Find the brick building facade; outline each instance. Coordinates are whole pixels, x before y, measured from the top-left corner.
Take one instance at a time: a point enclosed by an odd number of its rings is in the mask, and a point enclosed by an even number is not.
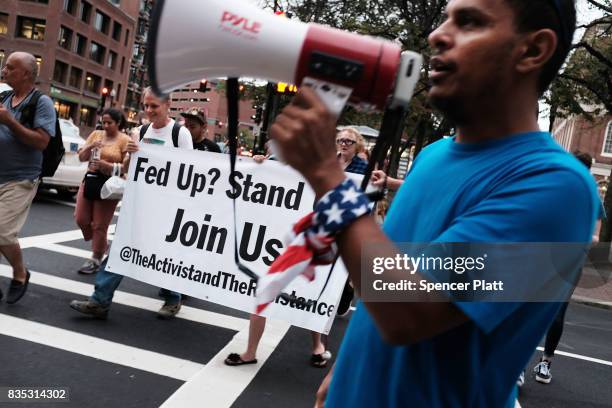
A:
[[[101,101],[105,99],[105,107],[115,106],[121,109],[125,101],[130,63],[133,48],[136,24],[139,11],[139,2],[132,0],[0,0],[0,66],[4,63],[10,52],[25,51],[35,55],[39,63],[40,71],[37,87],[54,99],[56,109],[62,118],[71,119],[80,127],[82,135],[86,136],[95,126]],[[103,99],[102,88],[107,88],[109,94]]]

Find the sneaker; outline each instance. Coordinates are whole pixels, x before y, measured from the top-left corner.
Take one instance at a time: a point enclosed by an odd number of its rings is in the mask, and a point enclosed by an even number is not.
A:
[[[99,268],[100,264],[99,260],[91,259],[87,261],[86,261],[78,271],[78,273],[83,274],[93,274],[97,272]]]
[[[519,388],[523,386],[525,382],[525,370],[522,370],[516,382],[516,383]]]
[[[20,300],[26,292],[29,282],[30,276],[30,272],[26,269],[26,278],[25,283],[23,283],[14,279],[11,281],[7,295],[7,304],[13,304]]]
[[[74,300],[70,302],[70,307],[75,310],[81,313],[92,316],[99,319],[106,319],[110,308],[110,306],[105,307],[97,303],[93,302],[89,300],[85,301],[80,301]]]
[[[164,303],[164,304],[157,313],[157,317],[164,319],[169,319],[175,317],[178,312],[180,311],[181,307],[181,303],[174,304],[170,304]]]
[[[550,383],[552,378],[550,368],[551,362],[546,360],[541,359],[539,363],[534,367],[535,377],[536,381],[541,383],[546,384]]]
[[[337,316],[344,317],[349,313],[351,304],[354,294],[354,290],[351,286],[347,284],[344,288],[338,306],[337,312]]]

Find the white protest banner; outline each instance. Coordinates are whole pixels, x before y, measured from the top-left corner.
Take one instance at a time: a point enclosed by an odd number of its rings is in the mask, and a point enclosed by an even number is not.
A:
[[[315,195],[300,175],[288,166],[271,160],[259,165],[248,158],[238,158],[235,176],[231,180],[228,155],[140,144],[139,152],[132,157],[120,214],[106,270],[158,286],[247,312],[254,312],[256,283],[238,269],[234,262],[234,222],[231,199],[236,198],[236,223],[238,234],[238,246],[241,262],[258,275],[264,275],[272,261],[284,250],[284,239],[294,222],[312,210]],[[318,299],[331,266],[317,267],[315,281],[309,282],[300,276],[285,289],[297,302],[278,297],[262,315],[285,320],[291,324],[323,333],[329,332],[346,277],[344,266],[338,262],[322,296]]]

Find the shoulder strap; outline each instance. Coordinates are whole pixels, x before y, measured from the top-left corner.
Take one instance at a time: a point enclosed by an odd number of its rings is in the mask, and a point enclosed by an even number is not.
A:
[[[149,124],[143,125],[141,126],[140,131],[140,139],[138,140],[142,140],[144,136],[150,125],[150,122]]]
[[[173,126],[172,133],[172,139],[174,147],[178,148],[179,146],[178,142],[180,130],[182,126],[175,121]]]
[[[1,93],[0,94],[0,103],[4,103],[8,98],[9,96],[13,94],[13,92],[12,90],[8,90]]]
[[[38,102],[40,98],[43,94],[38,89],[34,89],[33,94],[30,99],[26,106],[22,109],[21,120],[22,125],[28,125],[28,127],[32,128],[34,124],[34,121],[37,108]]]

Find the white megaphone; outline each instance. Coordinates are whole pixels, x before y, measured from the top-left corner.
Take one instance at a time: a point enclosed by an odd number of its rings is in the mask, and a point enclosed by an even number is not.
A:
[[[381,109],[391,106],[407,106],[419,76],[422,59],[419,54],[407,51],[402,53],[399,46],[391,42],[339,30],[315,24],[307,24],[277,16],[260,9],[248,2],[236,0],[157,0],[153,12],[148,41],[148,72],[153,90],[162,95],[191,82],[205,78],[248,77],[300,85],[305,78],[338,85],[352,90],[349,101],[354,104]]]

